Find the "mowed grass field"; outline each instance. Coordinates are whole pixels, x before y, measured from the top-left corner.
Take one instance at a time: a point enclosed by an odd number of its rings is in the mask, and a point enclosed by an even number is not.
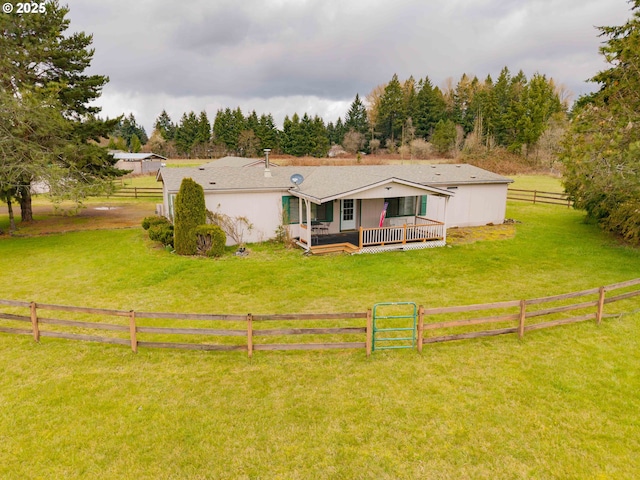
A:
[[[0,334],[0,478],[535,478],[636,478],[640,471],[640,312],[640,302],[631,300],[610,306],[635,313],[604,321],[600,327],[591,322],[528,333],[522,341],[512,336],[425,346],[422,356],[413,351],[383,351],[366,358],[364,351],[290,352],[257,352],[251,361],[242,353],[208,353],[141,349],[137,355],[124,347],[43,338],[38,345],[29,337]],[[220,260],[178,257],[148,242],[141,228],[85,231],[0,239],[1,298],[106,308],[195,313],[275,313],[361,311],[383,301],[414,301],[429,307],[489,302],[558,294],[640,277],[640,251],[622,246],[583,221],[583,214],[563,207],[509,202],[507,217],[518,220],[513,238],[477,242],[436,249],[378,255],[309,257],[273,244],[252,245],[248,258],[227,256]]]

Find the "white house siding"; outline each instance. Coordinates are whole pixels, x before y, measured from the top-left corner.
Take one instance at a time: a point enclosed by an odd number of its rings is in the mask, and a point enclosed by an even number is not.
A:
[[[379,226],[379,221],[382,210],[384,203],[384,198],[379,198],[377,199],[362,200],[361,205],[361,225],[365,228],[373,228]]]
[[[485,225],[490,223],[497,224],[502,224],[505,218],[506,208],[507,184],[486,184],[482,185],[460,185],[449,187],[455,194],[448,202],[446,228]],[[444,213],[444,198],[429,196],[427,204],[427,217],[435,219],[443,218]]]
[[[286,192],[223,193],[205,193],[205,204],[207,209],[213,212],[220,211],[232,217],[246,216],[253,225],[252,232],[245,232],[244,239],[246,243],[262,242],[275,237],[275,233],[278,227],[282,222],[282,197]],[[234,245],[233,241],[227,237],[227,245]]]

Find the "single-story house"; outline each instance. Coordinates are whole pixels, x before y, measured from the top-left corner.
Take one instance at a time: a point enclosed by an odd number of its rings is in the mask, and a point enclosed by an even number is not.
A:
[[[471,165],[436,164],[430,165],[313,166],[270,169],[206,166],[191,168],[162,168],[156,178],[163,183],[163,210],[168,218],[173,219],[173,204],[183,178],[190,177],[203,187],[207,210],[222,212],[230,216],[246,216],[254,228],[246,237],[246,242],[257,242],[274,238],[278,229],[283,225],[299,245],[312,253],[329,250],[325,245],[335,245],[335,249],[355,253],[397,249],[425,248],[446,245],[446,228],[504,223],[508,186],[512,180]]]
[[[140,153],[118,152],[110,152],[117,161],[114,167],[124,170],[130,171],[134,174],[142,174],[157,173],[163,164],[167,159],[160,155],[153,153]]]

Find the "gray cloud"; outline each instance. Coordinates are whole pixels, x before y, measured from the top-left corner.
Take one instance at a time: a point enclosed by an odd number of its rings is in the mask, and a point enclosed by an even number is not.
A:
[[[119,107],[134,112],[148,129],[164,106],[153,101],[172,105],[174,121],[186,110],[207,110],[212,117],[216,109],[252,103],[274,113],[283,105],[300,106],[289,110],[329,116],[349,103],[357,93],[364,96],[376,86],[389,80],[395,72],[402,79],[412,75],[418,79],[428,75],[435,84],[442,84],[447,77],[459,78],[464,73],[496,76],[505,65],[513,72],[523,69],[527,75],[542,72],[579,94],[594,89],[583,82],[605,66],[598,52],[599,40],[594,25],[620,25],[631,15],[626,0],[450,0],[446,2],[426,2],[422,0],[247,0],[240,2],[223,0],[178,2],[166,0],[146,1],[103,0],[99,2],[68,0],[72,31],[82,30],[94,34],[95,55],[92,70],[111,77],[100,102],[106,114],[117,115]]]

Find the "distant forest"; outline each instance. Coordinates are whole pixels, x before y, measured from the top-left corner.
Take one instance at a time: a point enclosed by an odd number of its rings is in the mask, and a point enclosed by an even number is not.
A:
[[[527,157],[533,153],[547,155],[556,149],[567,123],[568,93],[544,75],[536,74],[528,80],[522,70],[513,76],[506,66],[495,81],[489,75],[483,80],[464,74],[455,85],[450,79],[442,89],[433,85],[428,77],[416,81],[413,76],[401,82],[395,74],[388,83],[376,87],[363,99],[357,93],[345,117],[326,124],[321,117],[295,113],[285,118],[282,129],[277,128],[271,113],[257,114],[255,110],[246,115],[239,108],[218,110],[212,124],[204,111],[184,113],[177,123],[164,110],[157,118],[150,138],[132,114],[122,118],[108,141],[110,148],[133,151],[148,150],[170,157],[208,158],[229,155],[250,157],[261,156],[263,149],[270,148],[273,152],[295,156],[325,157],[330,153],[403,154],[418,158],[437,156],[454,156],[461,151],[488,151],[499,148]]]

